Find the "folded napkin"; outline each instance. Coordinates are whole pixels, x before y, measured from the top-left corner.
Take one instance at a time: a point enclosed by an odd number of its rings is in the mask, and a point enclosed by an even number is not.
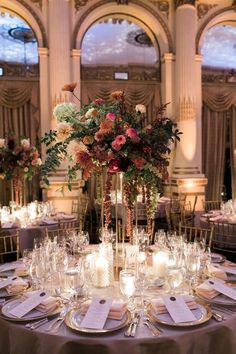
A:
[[[228,219],[227,219],[229,223],[234,224],[236,224],[236,216],[230,216],[232,217],[228,217]]]
[[[6,287],[8,294],[16,294],[21,292],[25,290],[29,287],[29,283],[20,278],[18,278],[14,280]]]
[[[151,301],[151,305],[154,310],[157,314],[163,314],[168,312],[163,299],[160,297],[161,298],[154,299]],[[183,297],[183,298],[187,306],[192,310],[197,308],[197,305],[193,297],[188,295],[184,296]]]
[[[212,299],[218,295],[219,295],[219,292],[215,290],[210,286],[207,284],[203,283],[201,284],[195,288],[196,294],[205,297],[203,298]]]
[[[54,311],[57,308],[61,305],[61,299],[58,297],[54,297],[50,296],[43,300],[42,300],[41,304],[40,304],[35,308],[39,311],[43,313],[46,313]],[[24,294],[23,299],[24,300],[25,300],[34,294],[36,292],[32,291],[34,292],[29,292]]]
[[[14,275],[16,275],[20,277],[22,276],[26,276],[30,273],[28,273],[28,270],[23,264],[22,267],[19,267],[15,269]]]
[[[208,276],[213,277],[219,278],[220,279],[225,280],[227,279],[227,275],[224,270],[221,269],[212,265],[213,264],[209,264],[208,266],[207,264],[207,269],[206,271]]]
[[[126,303],[119,301],[114,300],[112,303],[108,316],[109,319],[116,320],[121,320],[123,317],[126,311],[127,307],[126,308]],[[85,301],[81,306],[81,312],[84,316],[85,315],[91,303],[91,301]]]
[[[6,229],[11,228],[12,228],[16,225],[15,224],[14,222],[6,222],[4,223],[3,223],[1,227],[5,229],[6,227]]]
[[[222,265],[226,267],[228,267],[232,268],[236,267],[236,263],[234,263],[228,260],[226,260]]]
[[[212,217],[208,220],[213,221],[218,221],[222,220],[222,215],[218,215],[213,217]]]

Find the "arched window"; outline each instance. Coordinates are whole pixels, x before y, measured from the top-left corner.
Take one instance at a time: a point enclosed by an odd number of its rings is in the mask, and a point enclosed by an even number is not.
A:
[[[6,10],[1,10],[0,17],[0,66],[2,69],[2,75],[11,76],[26,76],[29,74],[34,76],[38,76],[38,46],[35,34],[27,22],[16,14],[5,9]]]

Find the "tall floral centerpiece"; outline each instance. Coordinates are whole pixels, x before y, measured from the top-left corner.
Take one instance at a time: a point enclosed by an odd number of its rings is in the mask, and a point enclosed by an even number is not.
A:
[[[7,139],[0,138],[0,178],[12,181],[12,198],[16,203],[18,205],[22,205],[23,201],[23,196],[24,180],[31,180],[36,173],[39,167],[42,163],[40,156],[36,147],[30,145],[30,139],[21,139],[19,142],[13,135]]]
[[[134,204],[141,188],[144,192],[147,209],[148,229],[151,233],[151,221],[157,207],[157,193],[161,190],[163,179],[167,178],[168,155],[171,150],[171,146],[175,140],[179,140],[179,132],[174,123],[164,115],[166,106],[162,106],[156,110],[155,115],[151,124],[145,125],[146,107],[140,104],[133,108],[128,108],[125,102],[125,93],[121,91],[111,92],[111,102],[106,102],[102,99],[96,99],[88,105],[83,105],[79,112],[74,103],[61,103],[55,107],[54,114],[58,121],[57,130],[52,130],[41,139],[48,146],[46,162],[42,167],[42,173],[44,177],[44,181],[48,184],[47,176],[50,171],[56,169],[65,158],[69,161],[68,174],[68,184],[70,189],[70,183],[76,176],[76,171],[81,169],[83,178],[85,181],[94,173],[106,174],[104,193],[105,230],[109,226],[111,219],[110,215],[112,175],[122,172],[123,176],[124,199],[126,208],[126,234],[132,243],[133,234]],[[73,93],[75,85],[67,85],[67,89]]]

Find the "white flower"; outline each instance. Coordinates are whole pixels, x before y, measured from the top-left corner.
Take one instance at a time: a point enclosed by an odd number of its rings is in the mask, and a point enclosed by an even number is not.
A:
[[[22,139],[21,141],[21,145],[24,149],[28,149],[30,146],[30,139],[29,138],[27,139]]]
[[[58,124],[57,129],[57,139],[60,141],[62,141],[68,138],[71,134],[71,133],[73,130],[72,126],[68,123],[64,122],[62,122]]]
[[[24,172],[28,172],[29,170],[28,166],[27,168],[26,166],[24,169]]]
[[[138,104],[137,106],[136,104],[135,111],[138,113],[145,114],[146,112],[146,107],[144,105],[140,104]]]
[[[70,102],[68,103],[63,103],[59,104],[55,107],[53,111],[53,115],[59,120],[57,121],[63,121],[67,118],[75,115],[77,111],[77,108],[75,104]]]
[[[86,112],[85,117],[87,118],[94,117],[98,115],[98,110],[95,108],[91,108]]]
[[[2,139],[1,137],[0,142],[0,148],[6,147],[5,146],[5,139]]]
[[[42,161],[41,158],[37,158],[37,161],[36,165],[41,166],[42,165]]]

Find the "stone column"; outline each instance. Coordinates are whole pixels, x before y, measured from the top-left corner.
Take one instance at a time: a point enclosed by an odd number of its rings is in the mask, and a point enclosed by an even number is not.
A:
[[[196,9],[192,1],[182,1],[176,10],[176,59],[175,82],[175,108],[176,120],[178,127],[183,133],[181,137],[181,141],[177,146],[171,183],[172,187],[172,193],[177,195],[181,193],[200,196],[199,200],[204,197],[206,180],[202,174],[201,146],[199,148],[199,143],[201,144],[201,72],[199,69],[199,61],[195,62],[195,41],[197,26],[197,16]]]
[[[173,117],[173,110],[174,106],[173,97],[174,88],[173,82],[174,84],[173,75],[173,67],[174,57],[173,53],[166,53],[163,55],[162,62],[162,92],[163,102],[168,103],[169,103],[167,107],[166,112],[168,117]]]
[[[72,81],[71,49],[70,45],[71,35],[71,10],[72,2],[69,0],[49,0],[48,5],[49,35],[49,42],[50,54],[49,58],[50,86],[51,122],[50,124],[52,129],[56,127],[57,121],[52,115],[52,110],[56,104],[67,101],[72,101],[72,96],[68,93],[62,91],[62,87]],[[49,179],[50,185],[47,191],[47,199],[53,201],[58,211],[71,212],[71,205],[73,200],[77,200],[81,185],[78,180],[72,183],[72,191],[70,192],[67,187],[66,176],[67,178],[67,164],[63,162],[56,172],[51,174]]]
[[[42,135],[49,131],[51,127],[50,124],[50,117],[49,96],[49,82],[48,78],[49,74],[49,52],[48,48],[44,48],[40,47],[38,49],[39,58],[40,80],[40,101],[41,123],[41,135]]]
[[[77,82],[77,95],[81,100],[81,49],[72,49],[71,53],[72,61],[72,80],[73,82]],[[74,101],[80,109],[80,102],[74,98]]]

